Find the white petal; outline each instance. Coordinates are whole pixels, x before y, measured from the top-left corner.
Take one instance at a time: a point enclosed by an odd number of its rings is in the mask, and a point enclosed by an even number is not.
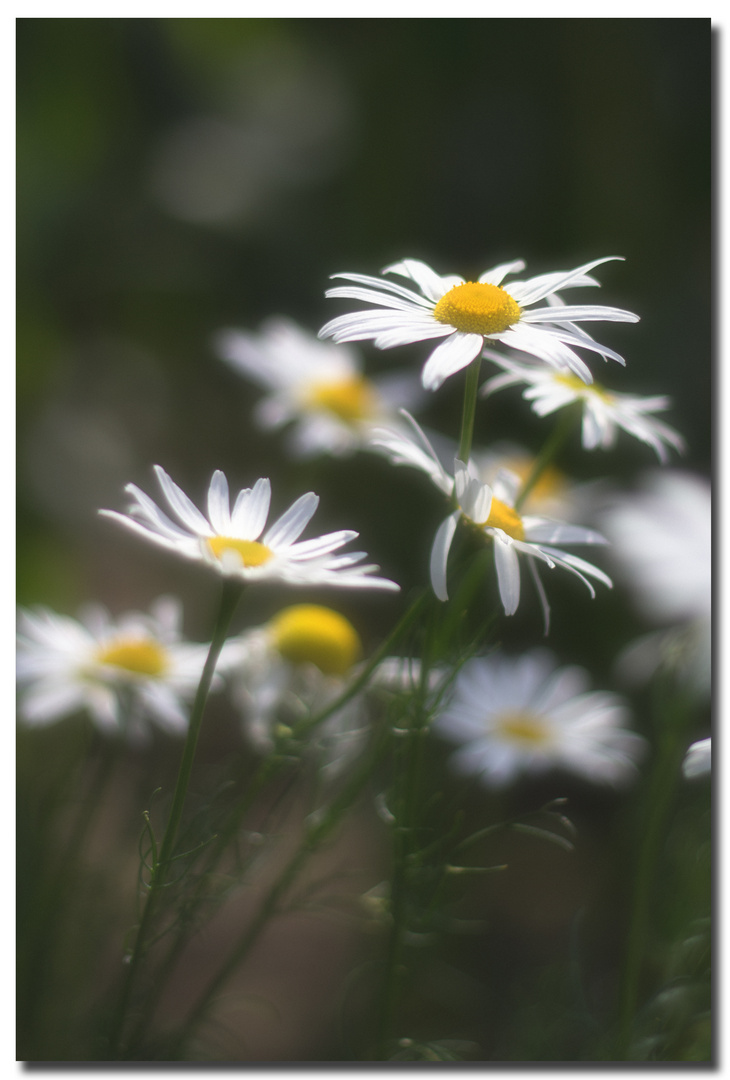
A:
[[[181,521],[199,536],[210,536],[211,530],[209,523],[189,498],[169,476],[161,466],[155,464],[154,469],[161,487],[171,507]]]
[[[506,615],[512,615],[517,610],[520,596],[520,579],[519,558],[513,544],[504,542],[495,534],[494,544],[495,563],[500,595]]]
[[[228,483],[224,473],[220,470],[216,470],[212,477],[208,493],[208,513],[210,522],[216,532],[225,536],[230,534],[231,528],[230,505]]]
[[[567,287],[584,274],[595,267],[608,261],[613,261],[623,257],[605,257],[590,262],[572,271],[541,275],[524,283],[526,288],[519,302],[521,306],[531,304],[562,288]]]
[[[478,356],[483,344],[483,337],[479,335],[462,333],[451,328],[451,335],[434,350],[425,365],[422,372],[422,383],[427,390],[437,390],[445,379],[467,366]]]
[[[612,321],[636,323],[641,319],[633,313],[622,309],[599,305],[585,305],[581,306],[567,306],[557,309],[553,307],[545,307],[522,312],[521,320],[528,323],[549,322],[598,321]]]
[[[429,300],[436,302],[451,288],[452,277],[445,279],[438,275],[426,264],[419,260],[411,259],[406,259],[384,268],[383,273],[396,273],[410,278],[414,281]]]
[[[501,264],[482,274],[479,278],[479,282],[497,285],[500,285],[505,276],[512,273],[518,273],[525,269],[525,262],[521,259]]]
[[[447,583],[447,563],[449,551],[460,515],[460,511],[455,511],[444,520],[437,531],[432,547],[430,559],[430,576],[433,589],[435,594],[439,600],[444,601],[448,600]]]
[[[239,493],[234,508],[232,518],[232,526],[237,538],[249,540],[257,540],[266,524],[270,505],[271,491],[270,481],[266,478],[260,478],[255,484],[253,489],[245,489]]]
[[[264,538],[264,543],[268,546],[277,547],[288,546],[297,539],[311,519],[319,504],[319,498],[314,492],[309,492],[299,498],[272,526],[267,532]]]

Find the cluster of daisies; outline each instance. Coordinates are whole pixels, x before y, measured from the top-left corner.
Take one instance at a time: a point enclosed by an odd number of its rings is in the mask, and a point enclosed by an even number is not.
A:
[[[608,259],[595,260],[574,270],[521,279],[522,261],[499,265],[472,281],[437,273],[419,260],[407,259],[386,268],[378,278],[352,273],[333,275],[349,282],[326,293],[371,307],[332,318],[315,337],[282,317],[265,323],[259,333],[226,330],[214,342],[220,358],[265,390],[254,415],[262,428],[288,428],[289,448],[299,457],[325,453],[341,457],[366,448],[427,474],[448,510],[433,540],[429,573],[435,596],[448,600],[448,555],[459,526],[492,547],[500,598],[506,616],[518,610],[523,559],[548,620],[549,607],[538,568],[563,568],[595,594],[593,582],[612,586],[606,572],[563,547],[606,544],[603,534],[573,522],[585,493],[550,465],[534,476],[534,459],[521,446],[474,448],[464,462],[447,439],[427,435],[412,416],[429,392],[463,369],[483,360],[501,369],[482,385],[483,396],[516,384],[539,417],[570,405],[581,407],[583,448],[611,448],[620,428],[653,448],[662,463],[684,444],[678,434],[652,414],[669,407],[668,399],[613,393],[594,382],[584,352],[624,364],[622,356],[590,337],[581,324],[596,321],[636,322],[637,315],[597,304],[565,304],[561,291],[600,284],[590,272]],[[499,786],[521,773],[559,767],[616,785],[633,775],[645,742],[626,728],[626,705],[616,695],[588,690],[588,674],[575,667],[559,668],[555,657],[542,648],[517,658],[497,653],[470,661],[434,695],[435,732],[458,745],[453,767]],[[150,719],[169,732],[182,732],[209,649],[182,639],[180,603],[167,597],[143,613],[113,617],[101,607],[88,608],[77,621],[42,608],[19,613],[18,658],[21,715],[28,724],[45,724],[83,710],[101,727],[142,739]],[[225,642],[212,688],[227,687],[250,742],[264,754],[302,720],[344,700],[313,733],[307,748],[329,772],[341,770],[363,745],[373,694],[407,690],[415,666],[393,657],[381,666],[367,689],[352,695],[346,691],[361,669],[362,648],[356,628],[333,608],[298,603]],[[154,466],[166,510],[131,483],[127,511],[100,511],[138,536],[222,575],[246,583],[398,590],[361,551],[342,550],[359,535],[349,529],[301,540],[319,504],[315,493],[306,493],[268,527],[272,485],[263,477],[231,499],[225,474],[213,472],[203,513],[161,466]],[[437,341],[418,379],[406,370],[371,380],[352,342],[371,341],[381,350],[428,340]]]

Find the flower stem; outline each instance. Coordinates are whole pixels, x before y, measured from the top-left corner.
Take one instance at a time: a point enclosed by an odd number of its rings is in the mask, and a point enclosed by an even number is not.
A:
[[[656,880],[657,867],[665,844],[669,817],[673,802],[684,749],[684,733],[690,713],[687,701],[676,689],[674,693],[667,692],[656,712],[657,755],[649,781],[644,826],[641,830],[635,866],[630,917],[620,991],[618,1033],[616,1060],[630,1060],[647,938],[650,928],[650,915]]]
[[[468,463],[472,445],[479,377],[481,362],[481,357],[479,356],[467,367],[463,404],[461,432],[458,456],[460,460],[466,464]]]
[[[232,617],[243,591],[244,583],[224,577],[218,615],[207,657],[192,707],[186,740],[176,782],[172,805],[159,854],[153,865],[145,903],[116,1013],[116,1022],[110,1042],[111,1052],[116,1056],[120,1055],[125,1022],[139,963],[145,952],[146,943],[161,891],[165,885],[182,816],[206,702],[219,656],[226,639]]]
[[[535,486],[545,470],[552,462],[564,444],[574,425],[574,418],[579,414],[571,409],[565,409],[561,416],[534,462],[533,467],[521,489],[514,507],[519,512],[527,497]]]
[[[255,917],[241,937],[230,949],[226,960],[181,1024],[168,1050],[168,1060],[179,1060],[179,1054],[198,1026],[204,1020],[218,993],[243,961],[269,920],[278,911],[280,902],[295,881],[307,859],[332,832],[361,791],[381,757],[387,741],[382,734],[375,741],[371,751],[343,789],[307,828],[301,845],[286,864],[267,892]]]

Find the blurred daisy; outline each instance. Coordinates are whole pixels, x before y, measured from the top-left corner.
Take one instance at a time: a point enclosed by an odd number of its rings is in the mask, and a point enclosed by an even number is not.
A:
[[[274,750],[278,737],[291,735],[290,730],[297,722],[318,714],[334,702],[346,689],[362,651],[359,635],[348,619],[330,608],[309,604],[286,607],[263,626],[246,631],[226,643],[221,658],[222,669],[230,676],[234,700],[241,711],[245,735],[259,752],[266,754]],[[356,695],[312,732],[307,739],[307,752],[317,757],[319,765],[330,776],[339,773],[360,749],[367,735],[367,716],[362,695]]]
[[[233,369],[268,390],[269,394],[259,402],[254,414],[259,427],[275,429],[293,423],[289,446],[293,455],[308,457],[323,453],[346,455],[366,446],[372,425],[399,423],[396,410],[399,405],[413,406],[422,392],[412,375],[391,375],[371,380],[364,376],[360,358],[353,348],[320,342],[288,319],[277,318],[266,321],[258,334],[229,330],[218,334],[215,343],[216,351]]]
[[[80,620],[57,614],[45,607],[19,611],[17,666],[21,718],[29,725],[47,725],[79,711],[87,711],[97,726],[106,731],[123,731],[134,739],[144,737],[146,721],[153,720],[163,729],[176,734],[186,731],[188,720],[187,700],[196,692],[209,647],[185,642],[181,636],[181,604],[167,596],[153,604],[148,615],[132,611],[114,620],[102,605],[91,605],[80,614]]]
[[[711,770],[711,738],[709,737],[690,744],[682,764],[682,770],[685,778],[692,779],[710,774]]]
[[[271,497],[270,481],[264,478],[258,480],[253,488],[240,490],[231,510],[227,479],[219,469],[212,475],[207,498],[208,517],[204,516],[159,465],[154,468],[164,495],[180,525],[167,517],[151,499],[132,483],[124,489],[134,498],[128,515],[108,510],[100,511],[153,542],[190,559],[203,562],[226,576],[240,577],[248,581],[281,581],[296,585],[336,585],[346,587],[367,587],[397,590],[399,586],[393,582],[373,575],[379,567],[354,565],[367,556],[362,552],[334,555],[337,549],[358,536],[357,531],[343,530],[301,542],[296,542],[317,509],[319,498],[311,492],[302,496],[264,533]]]
[[[520,596],[519,554],[526,556],[542,602],[547,624],[548,606],[535,566],[536,560],[543,562],[551,569],[560,566],[577,576],[595,597],[595,591],[587,577],[592,577],[611,587],[610,578],[594,565],[554,546],[555,543],[606,544],[604,537],[592,530],[534,515],[522,515],[513,508],[521,485],[519,477],[505,470],[499,474],[492,485],[484,484],[473,461],[466,464],[455,458],[453,477],[444,469],[423,432],[413,419],[405,414],[414,429],[415,439],[385,431],[379,432],[373,441],[373,446],[380,448],[394,464],[410,465],[426,472],[437,487],[456,502],[457,507],[443,522],[437,531],[431,551],[430,572],[432,587],[439,600],[447,600],[447,560],[457,526],[461,521],[493,541],[495,562],[500,595],[505,613],[510,616],[517,610]]]
[[[619,428],[652,447],[663,464],[668,460],[667,446],[683,453],[686,444],[677,431],[648,414],[667,409],[672,404],[667,396],[646,397],[609,391],[596,382],[588,385],[564,365],[550,369],[542,365],[504,357],[491,350],[486,350],[484,355],[503,369],[504,373],[488,380],[482,388],[482,393],[489,394],[511,385],[526,384],[522,397],[532,403],[532,410],[539,416],[546,416],[566,406],[577,404],[582,408],[582,444],[585,450],[608,449],[614,446]]]
[[[526,513],[573,520],[585,511],[585,507],[590,501],[589,490],[593,487],[592,483],[578,484],[564,472],[550,463],[543,469],[523,504],[523,508]],[[471,454],[472,460],[483,483],[493,486],[502,472],[506,471],[515,475],[523,486],[533,471],[537,458],[522,446],[511,443],[500,443],[485,449],[474,447]]]
[[[620,659],[622,673],[633,682],[648,680],[659,667],[673,670],[693,692],[706,696],[711,690],[711,622],[712,600],[711,534],[712,518],[711,486],[705,478],[689,473],[659,470],[644,476],[639,492],[615,497],[601,514],[600,523],[612,545],[610,554],[618,573],[632,594],[637,608],[648,621],[668,625],[671,629],[642,638],[628,647]]]
[[[502,286],[505,276],[522,271],[526,265],[520,260],[503,264],[483,273],[477,282],[467,282],[455,275],[440,276],[420,260],[407,259],[384,268],[382,274],[395,274],[410,279],[418,291],[381,278],[349,273],[331,275],[356,283],[327,290],[326,295],[381,305],[374,310],[341,315],[328,322],[320,332],[320,338],[332,337],[336,343],[372,339],[376,347],[384,349],[420,341],[444,338],[431,354],[422,371],[423,387],[435,391],[447,378],[472,363],[487,342],[500,342],[549,364],[566,366],[587,384],[593,380],[589,368],[574,349],[578,347],[624,363],[618,354],[600,345],[573,324],[585,321],[637,322],[639,317],[627,311],[600,305],[560,306],[559,312],[550,304],[536,308],[532,306],[566,288],[600,284],[586,272],[615,256],[592,261],[572,271],[550,273]]]
[[[628,715],[623,699],[612,693],[589,691],[589,675],[576,665],[557,669],[555,657],[545,650],[537,650],[512,659],[499,653],[467,661],[455,679],[453,697],[434,722],[434,732],[460,746],[449,760],[454,769],[463,775],[477,775],[487,786],[502,787],[523,774],[536,774],[560,767],[595,782],[619,785],[635,776],[636,764],[645,751],[645,739],[625,728]]]

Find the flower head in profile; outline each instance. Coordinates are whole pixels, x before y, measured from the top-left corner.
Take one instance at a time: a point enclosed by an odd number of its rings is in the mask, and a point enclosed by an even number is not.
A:
[[[187,702],[196,690],[207,655],[208,647],[184,641],[181,636],[181,604],[167,596],[153,604],[149,613],[130,612],[114,619],[102,605],[89,605],[77,620],[42,607],[19,611],[17,666],[21,718],[29,725],[46,725],[83,710],[88,713],[99,728],[110,732],[123,731],[134,739],[144,737],[147,720],[153,720],[166,731],[177,733],[186,731],[188,721]]]
[[[296,723],[322,712],[346,690],[362,651],[359,635],[350,621],[334,609],[312,604],[297,604],[281,610],[263,626],[247,630],[226,642],[221,658],[221,667],[230,679],[234,699],[241,713],[245,736],[261,753],[271,753],[282,734],[287,735]],[[308,735],[306,750],[330,776],[339,772],[358,751],[367,735],[367,714],[362,694],[356,694]]]
[[[411,374],[392,374],[373,379],[366,379],[358,352],[347,346],[320,341],[288,319],[276,318],[265,322],[258,333],[229,330],[221,332],[215,340],[216,352],[235,370],[269,392],[258,404],[254,414],[259,427],[275,429],[292,424],[288,448],[294,456],[311,457],[322,453],[344,456],[366,446],[373,425],[398,424],[397,407],[403,405],[413,406],[422,392]]]
[[[575,665],[558,669],[556,659],[546,650],[539,649],[515,658],[498,653],[467,661],[456,678],[452,698],[434,721],[433,731],[459,746],[449,761],[461,775],[476,775],[489,787],[502,787],[524,774],[538,774],[557,767],[595,782],[618,785],[635,777],[636,763],[646,750],[645,739],[625,728],[628,714],[623,700],[615,694],[590,690],[588,673]]]
[[[589,369],[575,348],[586,349],[624,364],[622,356],[598,343],[574,324],[586,321],[636,322],[639,318],[630,312],[601,305],[533,306],[570,287],[599,285],[587,272],[614,256],[593,261],[571,271],[550,273],[502,284],[507,276],[524,270],[522,260],[503,264],[486,271],[475,283],[454,275],[441,276],[420,260],[407,259],[384,268],[382,274],[394,274],[408,279],[415,289],[382,278],[350,273],[334,274],[355,284],[328,289],[326,295],[378,305],[374,310],[339,315],[321,328],[320,337],[332,337],[336,343],[371,339],[378,348],[385,349],[425,340],[444,339],[432,352],[422,371],[422,383],[427,390],[436,390],[444,380],[470,364],[480,354],[486,343],[499,342],[553,365],[565,366],[587,384],[593,380]]]
[[[453,478],[444,468],[421,429],[409,416],[416,438],[406,438],[391,432],[379,432],[373,441],[373,446],[380,448],[394,464],[410,465],[424,471],[438,488],[455,502],[456,506],[439,527],[431,550],[430,573],[432,586],[438,599],[447,600],[447,565],[449,553],[458,524],[462,522],[493,542],[495,563],[500,595],[505,613],[511,616],[517,609],[520,597],[519,555],[526,557],[542,600],[547,626],[548,608],[535,566],[539,560],[551,569],[560,566],[579,578],[594,597],[595,592],[588,578],[594,578],[611,588],[610,578],[594,565],[555,546],[559,544],[606,544],[605,538],[593,530],[534,515],[523,515],[514,508],[520,486],[520,478],[506,470],[500,473],[492,486],[483,482],[473,461],[467,464],[455,458]]]
[[[362,552],[332,554],[359,534],[346,529],[304,541],[297,541],[317,509],[319,498],[312,491],[302,496],[264,532],[270,508],[271,489],[269,479],[259,479],[253,487],[240,490],[231,509],[227,479],[220,470],[214,472],[209,486],[206,517],[159,465],[154,468],[164,495],[178,522],[173,521],[143,492],[131,483],[125,489],[133,498],[128,514],[107,510],[99,511],[147,539],[186,558],[202,562],[224,575],[251,581],[280,581],[295,585],[330,585],[398,590],[399,586],[393,582],[373,575],[378,568],[373,565],[357,565],[366,555]]]
[[[546,416],[566,406],[577,404],[582,408],[582,445],[585,450],[613,448],[619,428],[652,447],[661,463],[667,463],[669,447],[681,453],[685,448],[684,440],[679,433],[650,414],[667,409],[671,403],[667,396],[643,396],[609,391],[596,382],[587,385],[566,366],[547,368],[543,365],[502,356],[490,349],[483,355],[503,369],[503,374],[492,377],[483,385],[482,392],[488,394],[512,385],[526,384],[522,397],[531,403],[532,410],[539,416]]]

